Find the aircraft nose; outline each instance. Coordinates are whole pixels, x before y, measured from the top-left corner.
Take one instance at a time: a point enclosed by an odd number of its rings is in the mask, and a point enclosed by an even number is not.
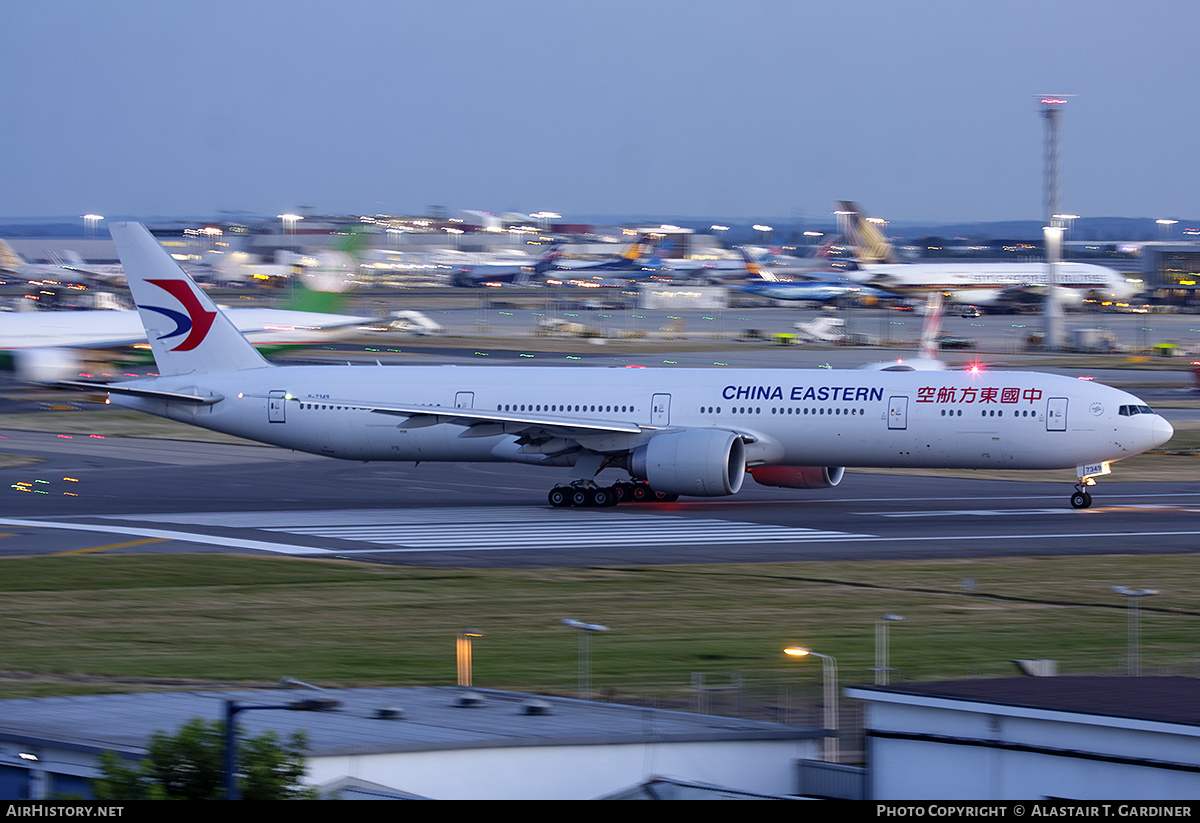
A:
[[[1173,426],[1161,416],[1158,416],[1154,426],[1153,432],[1154,446],[1157,447],[1162,445],[1169,441],[1173,435],[1174,431]]]

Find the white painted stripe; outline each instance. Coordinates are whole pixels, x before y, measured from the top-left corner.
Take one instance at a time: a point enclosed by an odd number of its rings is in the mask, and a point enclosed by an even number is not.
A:
[[[122,526],[115,526],[30,520],[0,519],[0,525],[24,527],[45,528],[141,536],[242,549],[265,551],[293,555],[325,555],[333,553],[326,549],[288,544],[267,542],[185,532]]]
[[[186,532],[132,527],[17,519],[0,519],[0,525],[31,528],[48,528],[150,537],[239,549],[254,550],[293,555],[363,555],[389,553],[435,553],[449,551],[488,551],[513,550],[512,546],[478,546],[402,548],[325,549],[281,543],[247,540]],[[855,543],[859,542],[886,543],[1003,540],[1092,540],[1104,538],[1193,537],[1200,536],[1200,530],[1176,531],[1091,533],[1042,533],[973,535],[907,536],[884,537],[869,535],[830,533],[817,533],[804,540],[791,539],[791,542],[827,543]],[[712,543],[729,543],[730,539],[713,537]],[[547,546],[540,546],[536,548],[554,548]]]
[[[1076,514],[1074,509],[1065,507],[1038,509],[1017,509],[965,510],[919,511],[866,512],[855,512],[856,515],[892,517],[899,518],[934,517],[969,516],[1053,515],[1068,514]]]

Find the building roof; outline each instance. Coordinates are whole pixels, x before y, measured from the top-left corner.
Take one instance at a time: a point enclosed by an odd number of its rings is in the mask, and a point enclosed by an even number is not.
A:
[[[337,711],[245,711],[236,718],[245,735],[254,736],[270,729],[285,737],[300,729],[307,733],[309,757],[493,747],[592,745],[619,743],[809,739],[825,736],[821,730],[771,723],[520,693],[450,687],[328,690],[318,694],[341,702]],[[319,696],[315,691],[282,688],[269,690],[150,693],[44,698],[0,701],[0,739],[29,744],[142,754],[153,732],[173,732],[190,718],[222,719],[227,699],[242,705],[280,705]],[[466,692],[481,698],[467,708],[460,704],[460,697]],[[388,719],[379,717],[384,709],[399,709],[399,716]],[[525,713],[531,700],[538,711]]]
[[[884,699],[885,695],[928,697],[988,704],[1133,719],[1200,727],[1200,679],[1174,676],[1167,677],[1063,676],[1059,677],[1022,677],[925,683],[885,687],[862,687],[847,691],[852,696],[867,699]]]

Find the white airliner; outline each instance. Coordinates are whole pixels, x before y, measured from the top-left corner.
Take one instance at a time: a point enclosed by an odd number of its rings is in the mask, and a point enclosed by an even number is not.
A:
[[[9,275],[28,282],[85,285],[101,283],[112,284],[123,280],[123,273],[119,266],[88,265],[74,250],[50,255],[55,261],[47,264],[30,264],[4,240],[0,238],[0,274]]]
[[[17,378],[26,381],[49,381],[74,378],[85,365],[85,351],[120,348],[146,343],[146,331],[136,310],[80,310],[76,311],[49,311],[11,312],[0,315],[0,350],[9,352]],[[255,345],[268,347],[307,345],[326,341],[374,321],[366,317],[286,309],[258,308],[227,309],[227,314],[236,329]]]
[[[939,291],[949,294],[952,300],[986,306],[1001,300],[1009,293],[1032,287],[1045,287],[1049,281],[1047,263],[993,262],[900,262],[890,242],[853,202],[839,201],[839,213],[847,218],[849,238],[859,260],[857,269],[846,273],[849,279],[896,293],[925,293]],[[1081,305],[1086,297],[1092,296],[1109,300],[1129,300],[1137,291],[1121,273],[1109,267],[1079,262],[1058,262],[1055,273],[1061,301],[1066,304]]]
[[[714,497],[738,493],[746,474],[768,487],[809,488],[837,485],[846,466],[999,469],[1077,468],[1080,480],[1071,503],[1079,509],[1092,503],[1087,487],[1115,461],[1161,445],[1173,435],[1170,424],[1131,394],[1096,383],[1047,374],[1007,372],[471,367],[437,366],[274,366],[266,362],[139,223],[112,223],[110,227],[162,377],[104,385],[111,403],[283,447],[352,460],[516,462],[572,469],[573,483],[555,486],[548,495],[552,506],[607,506],[621,499],[672,499],[679,495]],[[626,471],[633,480],[602,487],[594,480],[607,467]]]

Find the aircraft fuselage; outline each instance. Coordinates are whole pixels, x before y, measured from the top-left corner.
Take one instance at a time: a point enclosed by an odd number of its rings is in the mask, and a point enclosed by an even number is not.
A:
[[[665,431],[719,430],[734,432],[745,441],[746,465],[1047,469],[1119,460],[1154,447],[1170,436],[1170,425],[1155,413],[1122,414],[1124,407],[1146,408],[1135,396],[1108,386],[1054,375],[1020,372],[875,372],[819,370],[676,369],[672,370],[529,367],[479,367],[295,366],[154,379],[155,390],[224,398],[204,407],[164,399],[112,395],[112,403],[282,447],[354,460],[497,461],[573,465],[580,447],[599,454],[628,453]],[[584,422],[606,425],[594,434],[556,435],[556,429]],[[454,419],[455,408],[489,419]],[[543,436],[529,437],[532,419]]]

